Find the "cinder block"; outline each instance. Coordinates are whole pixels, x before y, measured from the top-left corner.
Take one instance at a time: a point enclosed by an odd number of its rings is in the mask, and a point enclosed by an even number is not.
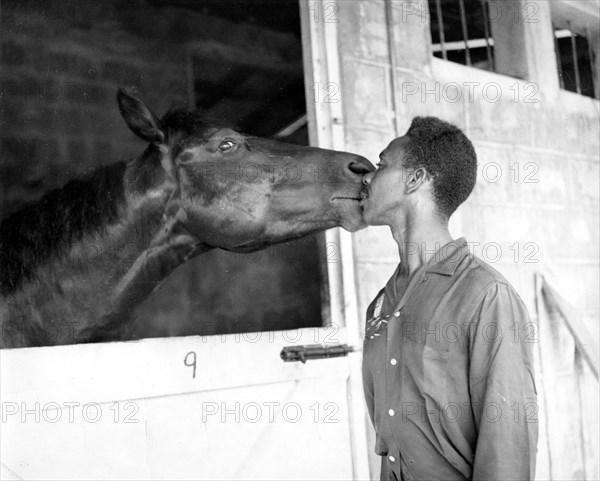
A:
[[[521,264],[519,267],[521,278],[519,294],[526,306],[531,319],[537,319],[535,291],[535,274],[540,271],[540,264]]]
[[[357,2],[353,1],[331,2],[339,11],[339,25],[344,25],[339,30],[342,54],[378,62],[389,63],[388,42],[386,31],[385,2],[380,0],[366,1]]]
[[[35,141],[32,139],[27,139],[16,137],[3,137],[1,140],[2,156],[3,164],[5,165],[14,163],[18,163],[19,159],[27,159],[31,161],[35,159],[36,148],[35,147]]]
[[[597,264],[576,264],[571,262],[565,263],[549,261],[544,266],[544,270],[547,274],[547,278],[551,284],[566,301],[579,311],[592,310],[596,310],[600,307],[598,299],[598,292],[600,285],[600,270]]]
[[[102,140],[96,140],[93,145],[93,153],[91,157],[95,165],[104,165],[115,161],[118,159],[113,159],[113,154],[110,142]]]
[[[23,45],[16,42],[12,40],[9,40],[2,43],[1,62],[3,66],[7,65],[16,66],[26,65],[28,61],[27,49]]]
[[[50,169],[60,162],[58,142],[54,139],[11,137],[2,138],[1,146],[3,173],[3,181],[7,182],[10,178],[10,185],[17,186],[25,186],[29,189],[40,189],[46,186],[47,181],[46,177]],[[3,199],[9,199],[10,192],[2,192]],[[38,197],[43,190],[37,190]]]
[[[504,147],[497,147],[479,143],[475,143],[478,164],[477,169],[477,180],[474,190],[471,195],[477,202],[490,203],[510,203],[515,202],[515,186],[513,173],[511,169],[514,157],[514,150],[510,146]]]
[[[581,112],[576,112],[571,115],[565,126],[570,145],[576,150],[589,155],[597,161],[600,157],[600,125],[598,119],[598,114],[597,110],[591,115]]]
[[[93,55],[93,50],[90,50],[89,57],[62,50],[64,51],[48,51],[40,58],[41,62],[38,68],[55,73],[62,74],[83,79],[98,79],[100,76],[100,71],[101,65],[98,57]]]
[[[52,163],[56,161],[58,157],[59,150],[57,141],[52,138],[38,138],[40,139],[35,139],[36,159],[43,163]]]
[[[69,160],[71,164],[85,164],[90,162],[89,150],[87,144],[84,140],[79,139],[77,140],[69,140],[68,145]]]
[[[509,92],[503,86],[499,87],[487,81],[474,90],[474,101],[468,104],[469,114],[469,137],[473,139],[513,144],[526,146],[531,145],[531,114],[533,110],[529,104],[515,103]]]
[[[451,234],[454,239],[461,237],[465,237],[467,241],[477,238],[477,231],[475,223],[479,221],[479,217],[474,216],[473,213],[475,209],[474,206],[476,203],[475,198],[472,193],[471,196],[464,202],[457,209],[452,215],[449,222],[449,229]]]
[[[393,130],[368,130],[358,125],[352,125],[347,127],[346,132],[346,149],[351,152],[365,156],[374,166],[378,161],[379,155],[395,137]]]
[[[564,100],[549,105],[543,104],[541,109],[536,110],[531,117],[531,124],[533,145],[545,149],[552,149],[563,152],[575,152],[589,155],[598,160],[600,153],[600,135],[597,114],[595,118],[580,112],[573,112],[561,104]]]
[[[76,132],[80,129],[85,129],[86,127],[84,120],[85,112],[75,109],[63,110],[65,109],[56,111],[56,122],[55,127],[58,131],[66,133],[72,133]]]
[[[21,102],[12,100],[3,96],[1,104],[2,120],[3,123],[1,132],[0,132],[3,137],[7,137],[13,135],[18,135],[23,132],[26,127],[26,123],[22,114],[23,108]]]
[[[419,116],[433,116],[451,123],[464,130],[466,129],[465,112],[465,90],[459,83],[434,79],[425,75],[410,74],[397,70],[395,74],[396,90],[395,94],[397,113],[399,117],[398,125],[400,136],[408,129],[414,117]]]
[[[598,257],[598,230],[599,222],[597,213],[570,209],[561,211],[540,211],[538,215],[544,220],[538,224],[540,231],[537,237],[540,248],[540,257],[554,259],[592,259]]]
[[[69,103],[74,103],[104,105],[106,104],[108,95],[104,87],[94,84],[67,80],[64,84],[64,98]]]
[[[110,60],[105,62],[102,68],[102,77],[107,80],[114,82],[121,85],[133,85],[138,86],[142,83],[141,70],[138,65],[133,65],[129,62],[118,60]]]
[[[578,230],[583,224],[590,235],[586,240],[590,254],[592,251],[597,255],[600,250],[600,239],[599,235],[600,229],[600,217],[597,209],[594,210],[587,210],[582,214],[583,218],[581,221],[577,220],[577,226],[576,235],[578,235]]]
[[[386,67],[355,61],[345,67],[343,73],[343,84],[339,86],[341,95],[336,98],[335,93],[329,101],[334,101],[343,97],[346,121],[355,124],[362,124],[380,129],[389,129],[392,121],[391,114],[392,107],[388,92],[389,72]]]
[[[467,235],[467,240],[470,244],[472,252],[490,264],[495,265],[513,264],[522,268],[532,266],[536,268],[541,268],[543,258],[547,256],[547,239],[544,239],[539,227],[541,213],[517,207],[491,206],[485,205],[473,210],[474,228],[474,233]]]
[[[431,60],[431,38],[429,20],[428,3],[423,1],[406,0],[408,1],[392,1],[392,34],[395,47],[394,52],[396,59],[396,66],[416,71],[421,71],[428,67]]]
[[[596,162],[592,162],[585,160],[575,159],[571,159],[570,164],[570,171],[572,182],[572,201],[575,206],[587,206],[598,210],[600,195],[600,165]]]
[[[599,401],[600,397],[598,382],[585,362],[582,359],[580,363],[581,369],[579,372],[580,380],[582,410],[585,414],[585,421],[582,426],[583,430],[583,444],[585,463],[586,479],[599,479],[599,462],[598,458],[600,434],[599,417]],[[593,323],[596,327],[595,332],[595,338],[598,339],[598,326],[597,321]],[[598,312],[594,318],[598,320]]]
[[[42,89],[42,83],[38,80],[26,75],[22,75],[18,80],[14,78],[3,78],[0,84],[1,92],[3,96],[12,97],[38,95]]]
[[[514,185],[517,196],[523,202],[540,204],[545,206],[550,205],[564,206],[569,204],[569,191],[570,175],[568,164],[562,156],[545,153],[539,153],[515,148],[515,152],[511,162],[509,176]]]
[[[367,262],[368,260],[379,259],[389,262],[399,262],[398,248],[396,243],[393,238],[389,227],[385,226],[372,226],[353,234],[354,244],[354,253],[355,259],[359,262]]]

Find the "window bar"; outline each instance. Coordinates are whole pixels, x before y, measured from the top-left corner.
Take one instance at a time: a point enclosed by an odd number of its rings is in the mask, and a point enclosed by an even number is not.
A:
[[[586,37],[588,48],[588,61],[590,65],[590,66],[594,65],[593,60],[593,53],[591,39],[592,38],[590,35],[589,27],[586,27]],[[591,95],[592,98],[595,98],[595,87],[593,78],[593,74],[592,76]]]
[[[492,71],[496,71],[495,65],[495,61],[492,52],[490,42],[490,34],[489,21],[487,9],[487,0],[481,0],[483,12],[484,30],[486,46],[486,51],[487,59],[491,66]]]
[[[559,80],[559,84],[561,89],[565,89],[563,74],[562,66],[559,48],[558,39],[556,35],[556,28],[553,24],[554,38],[554,44],[557,64]]]
[[[586,37],[588,49],[588,60],[591,65],[593,61],[593,54],[591,38],[590,34],[589,27],[586,26]]]
[[[442,14],[441,0],[436,0],[437,21],[439,33],[439,40],[442,51],[443,60],[447,60],[447,54],[445,44],[445,38],[444,25],[443,21]]]
[[[464,0],[459,0],[460,12],[462,28],[463,37],[465,45],[465,58],[467,66],[471,66],[471,61],[469,48],[467,43],[468,39],[468,36],[465,7],[464,4]]]
[[[571,28],[570,21],[567,24],[569,30],[571,34],[571,46],[573,62],[575,73],[575,79],[577,91],[578,94],[581,94],[581,89],[580,76],[578,64],[578,58],[576,44],[575,34]]]

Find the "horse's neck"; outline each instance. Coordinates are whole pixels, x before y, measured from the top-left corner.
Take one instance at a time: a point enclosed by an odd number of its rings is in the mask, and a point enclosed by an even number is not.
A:
[[[198,242],[180,225],[176,216],[172,217],[161,215],[160,222],[155,222],[152,236],[142,235],[138,240],[136,253],[124,261],[126,267],[114,279],[118,280],[111,289],[110,302],[105,310],[100,323],[83,333],[84,340],[117,340],[122,336],[124,324],[135,314],[138,307],[162,281],[178,266],[210,248]],[[133,219],[134,230],[143,231],[148,224],[145,220],[148,216],[147,212]],[[145,204],[152,202],[154,196],[162,202],[162,194],[158,192],[144,197]]]
[[[132,337],[127,331],[139,305],[151,292],[175,267],[202,251],[202,247],[195,244],[185,232],[178,232],[177,219],[165,219],[165,209],[174,187],[163,179],[140,174],[135,161],[128,165],[124,178],[125,186],[125,202],[119,208],[120,213],[116,221],[94,233],[87,234],[70,246],[67,255],[59,256],[36,270],[34,281],[27,283],[6,299],[12,322],[20,323],[11,330],[25,329],[24,338],[34,338],[24,344],[59,344],[118,339],[122,336]]]

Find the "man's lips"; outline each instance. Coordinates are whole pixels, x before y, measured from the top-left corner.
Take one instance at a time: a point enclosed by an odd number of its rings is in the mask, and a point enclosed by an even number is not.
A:
[[[362,210],[363,209],[364,209],[366,203],[369,197],[369,193],[368,190],[362,190],[360,193],[361,200],[360,200],[359,204]]]

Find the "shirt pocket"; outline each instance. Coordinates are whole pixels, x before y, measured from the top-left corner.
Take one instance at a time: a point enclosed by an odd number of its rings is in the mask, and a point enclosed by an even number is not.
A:
[[[444,407],[447,400],[446,387],[451,349],[450,343],[444,337],[440,331],[429,325],[426,335],[423,336],[423,349],[421,357],[422,369],[422,381],[421,390],[423,394],[426,394],[436,402],[440,404]]]

